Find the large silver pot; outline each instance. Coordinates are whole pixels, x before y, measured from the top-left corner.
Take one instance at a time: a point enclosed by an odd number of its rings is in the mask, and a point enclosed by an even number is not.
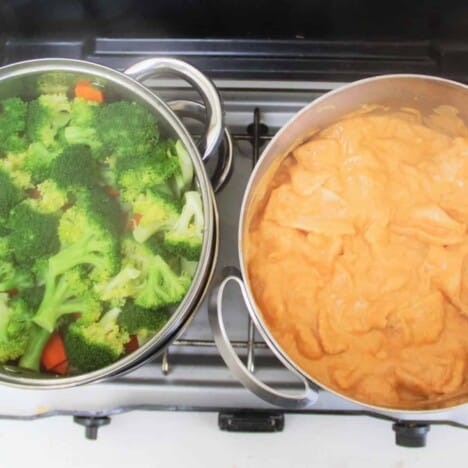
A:
[[[312,406],[317,401],[319,389],[323,388],[352,402],[383,411],[400,413],[429,411],[425,409],[408,411],[370,405],[352,399],[318,382],[290,359],[271,334],[253,295],[247,272],[247,267],[244,255],[244,239],[249,223],[255,201],[261,198],[269,179],[266,175],[276,168],[279,163],[290,151],[310,138],[312,134],[334,123],[347,114],[358,109],[365,104],[378,104],[393,107],[406,106],[416,108],[425,113],[441,105],[450,105],[458,109],[462,119],[468,122],[468,86],[451,81],[434,77],[418,75],[388,75],[363,80],[355,82],[328,93],[308,105],[290,120],[276,135],[264,151],[251,177],[244,196],[239,222],[238,241],[238,250],[240,262],[240,272],[237,268],[227,267],[216,283],[210,296],[209,313],[210,322],[218,349],[234,376],[246,387],[259,397],[271,404],[291,409],[306,408]],[[235,282],[240,288],[250,316],[269,347],[283,364],[303,382],[305,389],[300,395],[292,395],[278,391],[268,386],[251,373],[238,357],[229,341],[223,319],[222,299],[225,287],[230,282]],[[442,408],[451,408],[468,402],[468,394],[451,400],[441,401],[431,407],[430,411],[436,411]]]
[[[65,59],[44,59],[27,61],[0,68],[0,98],[19,96],[28,99],[37,96],[38,80],[42,82],[49,77],[54,80],[54,73],[67,74],[101,84],[108,93],[120,99],[126,99],[139,102],[148,107],[157,118],[162,137],[180,139],[187,150],[193,162],[196,182],[203,201],[205,229],[201,257],[191,286],[186,296],[164,328],[147,343],[136,351],[105,368],[81,375],[68,377],[51,377],[50,375],[33,373],[14,366],[1,366],[0,371],[0,383],[18,387],[39,389],[50,388],[66,388],[97,381],[131,371],[146,361],[149,356],[155,356],[164,351],[167,347],[186,327],[204,296],[213,273],[218,251],[218,217],[212,187],[203,163],[215,153],[222,139],[224,133],[222,108],[218,93],[210,80],[199,71],[185,62],[168,58],[154,58],[135,64],[123,73],[89,62]],[[205,105],[208,124],[203,141],[204,153],[200,154],[199,150],[185,127],[169,106],[139,82],[151,77],[157,77],[170,74],[180,77],[192,84],[202,97]],[[184,102],[186,107],[200,107],[196,103]],[[229,172],[226,167],[221,176],[222,178]],[[215,185],[222,185],[223,180],[216,180]],[[180,107],[180,102],[175,105]]]

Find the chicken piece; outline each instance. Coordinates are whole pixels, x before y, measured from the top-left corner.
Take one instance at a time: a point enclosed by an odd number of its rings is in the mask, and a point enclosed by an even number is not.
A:
[[[439,245],[444,245],[457,244],[464,241],[466,234],[466,225],[456,221],[437,205],[424,205],[410,208],[398,214],[391,224],[391,230],[396,233],[404,236],[413,237],[423,242]]]

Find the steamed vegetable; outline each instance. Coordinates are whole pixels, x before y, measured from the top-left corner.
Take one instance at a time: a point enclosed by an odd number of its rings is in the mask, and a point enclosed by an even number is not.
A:
[[[194,171],[190,157],[180,141],[165,140],[160,134],[156,117],[141,104],[127,101],[106,102],[104,89],[87,80],[71,81],[69,75],[51,73],[49,82],[42,77],[38,82],[39,96],[28,102],[16,97],[0,101],[0,363],[12,363],[28,369],[65,375],[91,371],[109,365],[148,340],[164,326],[189,289],[201,251],[204,215],[200,196],[194,188]]]

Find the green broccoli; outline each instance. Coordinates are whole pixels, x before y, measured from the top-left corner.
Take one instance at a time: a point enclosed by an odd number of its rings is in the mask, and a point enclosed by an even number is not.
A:
[[[179,169],[179,164],[177,158],[171,157],[171,150],[173,143],[169,141],[161,142],[145,151],[135,152],[129,157],[120,157],[116,156],[107,158],[108,167],[113,173],[113,178],[124,200],[131,203],[138,195],[148,189],[156,190],[165,193],[170,196],[174,195],[169,183],[172,177],[176,174]]]
[[[8,219],[11,209],[20,202],[23,197],[21,193],[11,180],[9,176],[4,170],[0,169],[0,222],[4,222]]]
[[[96,122],[97,133],[100,137],[107,150],[111,153],[128,158],[141,154],[145,154],[151,151],[159,139],[159,134],[155,116],[147,109],[142,105],[135,102],[123,101],[117,101],[99,107]]]
[[[0,363],[4,363],[8,361],[17,359],[22,355],[26,347],[31,327],[31,322],[30,320],[31,314],[25,302],[20,298],[16,298],[10,299],[8,294],[0,293]]]
[[[38,76],[36,85],[39,94],[54,94],[65,95],[69,93],[73,88],[79,79],[75,72],[71,73],[70,72],[52,71],[50,72],[42,73]]]
[[[182,300],[189,288],[191,281],[190,277],[185,274],[178,275],[161,256],[155,255],[147,245],[136,242],[130,236],[122,241],[122,254],[123,258],[121,271],[101,291],[101,297],[105,300],[118,302],[127,297],[132,297],[137,305],[147,308],[157,308],[174,305]]]
[[[96,118],[98,111],[99,104],[95,102],[86,100],[78,97],[71,102],[71,115],[70,124],[64,128],[64,138],[68,145],[86,145],[90,147],[93,155],[96,159],[101,159],[105,151],[102,142],[98,137],[96,127]]]
[[[36,188],[40,197],[30,200],[29,204],[40,213],[50,214],[58,211],[68,204],[69,200],[67,194],[67,192],[59,188],[56,183],[51,180],[46,180],[35,187]]]
[[[33,318],[34,323],[50,332],[54,330],[59,319],[63,316],[72,313],[81,313],[84,321],[92,321],[100,314],[101,308],[100,302],[91,289],[85,290],[85,283],[79,268],[74,268],[64,272],[59,275],[48,274],[46,278],[44,295],[40,305],[36,313]]]
[[[55,158],[51,164],[50,174],[53,181],[62,189],[78,190],[85,187],[91,187],[96,186],[99,181],[98,167],[96,162],[92,156],[89,147],[84,145],[73,145],[65,148],[61,154]]]
[[[199,192],[193,191],[184,193],[185,202],[180,215],[173,227],[165,233],[165,245],[168,250],[185,258],[195,261],[199,259],[203,241],[203,236],[204,220],[201,196]]]
[[[37,282],[46,286],[42,302],[33,318],[33,322],[50,334],[56,327],[61,317],[74,312],[78,312],[87,317],[95,318],[102,305],[90,284],[83,281],[84,274],[81,267],[87,267],[86,274],[90,281],[108,281],[118,271],[119,265],[118,244],[110,231],[105,228],[100,215],[91,211],[89,205],[78,203],[67,210],[61,218],[58,229],[61,248],[58,253],[49,258],[47,268],[42,269],[44,277]],[[20,362],[21,366],[35,370],[39,369],[39,364],[43,341],[45,334],[38,329],[31,337],[26,351]]]
[[[148,308],[161,307],[178,304],[184,297],[188,290],[191,283],[191,279],[184,275],[178,276],[170,267],[161,256],[154,256],[147,261],[147,268],[146,281],[142,283],[139,291],[135,296],[135,303],[141,307]]]
[[[10,213],[7,226],[10,230],[9,238],[13,240],[10,245],[14,256],[19,265],[26,265],[36,258],[42,256],[53,254],[59,250],[59,241],[57,233],[58,221],[56,215],[40,213],[30,206],[29,200],[25,200],[14,208]]]
[[[121,166],[117,161],[115,174],[117,186],[124,200],[130,203],[140,194],[145,192],[148,189],[164,193],[168,196],[173,196],[172,190],[168,183],[172,176],[178,171],[177,160],[168,158],[160,160],[150,161],[124,169]]]
[[[141,243],[144,242],[157,232],[169,229],[175,224],[180,214],[177,205],[170,199],[154,191],[147,190],[145,194],[140,194],[134,202],[132,207],[133,211],[139,218],[138,222],[134,228],[133,233],[134,239]]]
[[[100,104],[95,101],[90,101],[80,97],[75,97],[71,102],[70,122],[69,126],[74,127],[94,127],[96,122],[96,117]]]
[[[123,213],[121,205],[116,197],[109,196],[103,188],[99,187],[94,187],[83,193],[78,194],[77,204],[83,207],[94,214],[94,216],[98,217],[101,224],[113,234],[117,239],[121,236],[126,227],[126,214]]]
[[[175,156],[171,150],[170,154],[173,159],[177,158],[178,166],[178,170],[174,177],[174,185],[175,191],[178,197],[181,197],[184,192],[190,189],[193,181],[194,173],[194,169],[192,161],[187,151],[179,139],[175,144]]]
[[[27,147],[27,142],[23,137],[26,126],[27,103],[18,97],[5,99],[0,101],[0,155],[11,152],[15,153],[24,151]]]
[[[76,322],[70,325],[65,333],[64,342],[69,362],[72,366],[83,372],[90,372],[107,366],[111,364],[124,354],[125,350],[125,344],[129,342],[130,338],[129,334],[120,328],[117,321],[121,311],[119,308],[114,308],[104,314],[102,318],[97,322],[89,324],[84,324]]]
[[[45,181],[50,175],[51,167],[53,162],[62,149],[58,145],[48,148],[41,142],[34,142],[33,141],[24,155],[23,169],[30,175],[30,181],[36,184]]]
[[[62,248],[49,262],[49,270],[51,274],[57,275],[79,264],[86,264],[91,265],[90,278],[98,282],[107,281],[119,270],[120,262],[118,241],[104,225],[99,217],[95,213],[85,210],[80,205],[75,205],[66,211],[60,220],[58,231]]]
[[[28,270],[21,269],[12,262],[2,259],[0,262],[0,292],[6,292],[14,290],[21,290],[24,288],[31,288],[34,284],[34,279],[32,274]]]
[[[34,313],[38,309],[42,300],[44,293],[44,287],[36,285],[33,285],[32,287],[21,289],[20,294],[19,292],[21,298],[25,303],[27,307],[31,312],[31,317]]]
[[[61,318],[72,313],[81,313],[80,323],[92,323],[101,312],[101,303],[91,290],[84,291],[82,275],[78,268],[73,268],[65,271],[60,274],[55,274],[54,268],[50,266],[45,282],[45,291],[39,307],[32,320],[36,326],[30,337],[23,355],[20,360],[20,366],[31,370],[39,370],[42,351],[50,335],[57,326]]]
[[[170,311],[166,308],[154,310],[142,308],[138,306],[132,301],[128,300],[122,308],[122,312],[119,314],[117,322],[121,328],[125,330],[131,335],[136,335],[139,343],[141,345],[158,332],[168,321],[171,315]]]
[[[43,94],[29,103],[26,125],[26,134],[30,142],[40,143],[47,148],[54,147],[57,143],[56,138],[60,129],[64,127],[69,122],[71,108],[69,100],[65,94]]]
[[[0,170],[2,170],[8,174],[11,181],[18,189],[24,191],[31,188],[32,184],[31,180],[32,180],[31,174],[28,172],[24,166],[28,151],[21,153],[9,153],[2,158],[0,158]]]
[[[137,288],[137,284],[135,281],[142,273],[141,271],[130,265],[125,265],[118,274],[107,283],[97,284],[96,289],[102,299],[110,302],[114,305],[122,305],[127,297],[133,296]]]

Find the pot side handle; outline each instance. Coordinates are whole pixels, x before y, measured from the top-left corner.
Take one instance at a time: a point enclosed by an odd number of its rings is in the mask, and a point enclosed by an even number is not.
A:
[[[185,62],[176,59],[163,57],[158,57],[141,61],[126,69],[124,73],[139,81],[152,77],[172,75],[176,75],[182,78],[194,86],[201,96],[205,104],[208,123],[206,133],[203,142],[204,153],[201,160],[207,160],[215,153],[217,148],[223,137],[223,112],[220,97],[213,83],[202,73],[199,70]]]
[[[223,269],[222,277],[215,284],[210,294],[208,306],[208,312],[210,324],[213,332],[215,342],[221,355],[234,377],[238,379],[243,385],[260,398],[273,405],[289,409],[303,409],[311,406],[316,402],[318,395],[316,391],[311,389],[307,381],[293,369],[284,363],[288,369],[293,373],[303,382],[305,390],[298,395],[287,394],[274,389],[262,382],[251,373],[237,355],[228,337],[224,324],[222,303],[225,287],[229,282],[234,281],[240,287],[244,301],[251,315],[253,314],[249,306],[248,294],[246,289],[240,271],[236,268],[232,267],[227,267]]]

